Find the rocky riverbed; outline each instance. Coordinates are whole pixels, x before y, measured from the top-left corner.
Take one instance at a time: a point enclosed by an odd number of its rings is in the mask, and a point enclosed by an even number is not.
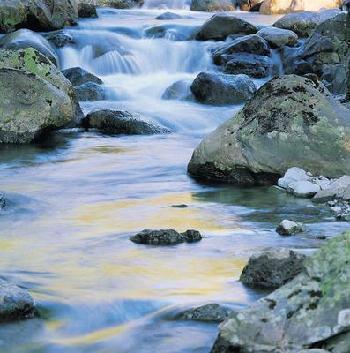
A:
[[[158,352],[177,353],[212,352],[268,353],[349,353],[349,233],[338,235],[347,230],[350,219],[349,84],[350,27],[346,1],[322,0],[313,2],[266,0],[215,0],[201,1],[71,0],[19,1],[0,1],[0,222],[3,230],[0,240],[0,353],[55,353]]]

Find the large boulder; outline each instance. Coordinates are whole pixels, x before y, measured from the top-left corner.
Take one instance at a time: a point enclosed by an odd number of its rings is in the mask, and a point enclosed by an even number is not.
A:
[[[326,10],[317,12],[308,11],[292,13],[286,15],[275,22],[272,26],[279,28],[294,31],[299,37],[307,37],[311,35],[316,27],[321,23],[325,21],[338,15],[341,12],[338,10]]]
[[[73,88],[68,80],[60,73],[52,62],[34,49],[27,49],[18,51],[6,50],[0,50],[0,65],[1,73],[0,92],[1,96],[0,105],[0,143],[27,143],[32,142],[50,130],[62,127],[70,123],[79,114],[80,110],[75,98]]]
[[[239,35],[254,34],[258,31],[256,27],[248,22],[233,15],[225,13],[219,13],[214,15],[208,20],[207,20],[199,30],[196,35],[196,39],[204,41],[207,40],[224,40],[230,35]]]
[[[271,27],[265,27],[260,30],[259,30],[257,34],[269,43],[269,45],[273,48],[279,48],[285,46],[295,46],[298,40],[298,35],[292,31],[291,30],[283,29],[275,27],[269,26]]]
[[[254,254],[249,258],[249,262],[244,268],[240,277],[240,281],[247,286],[255,288],[270,289],[276,289],[280,287],[291,280],[303,270],[303,263],[306,257],[305,255],[297,253],[288,249],[283,248],[279,249],[273,249]]]
[[[339,9],[341,0],[321,0],[315,1],[293,0],[264,0],[260,7],[260,12],[267,15],[274,14],[280,14],[299,11],[318,11],[322,9]]]
[[[191,3],[190,7],[191,11],[206,11],[210,12],[215,11],[231,11],[235,10],[235,1],[233,0],[192,0]]]
[[[326,245],[304,261],[304,270],[292,280],[268,296],[262,299],[223,323],[220,328],[220,332],[211,353],[230,353],[234,352],[247,353],[275,353],[279,352],[298,353],[311,348],[328,349],[332,348],[332,352],[349,352],[350,346],[349,332],[350,328],[350,268],[349,264],[350,248],[350,232],[329,241]]]
[[[103,109],[104,110],[97,110],[90,113],[83,119],[82,123],[85,128],[90,129],[96,129],[103,132],[115,134],[150,134],[165,133],[169,131],[142,118],[139,114],[131,113],[127,111]]]
[[[21,29],[17,31],[6,35],[0,39],[0,48],[7,49],[16,50],[29,48],[33,48],[35,49],[48,58],[55,64],[57,64],[58,59],[53,49],[48,41],[44,37],[39,34],[27,29]]]
[[[191,86],[191,91],[197,100],[202,103],[218,105],[233,104],[241,103],[248,100],[253,95],[256,90],[256,87],[253,81],[246,75],[229,75],[217,73],[201,72],[193,82]]]
[[[2,279],[0,279],[0,322],[7,321],[33,318],[35,313],[35,304],[34,300],[30,294],[25,290],[17,286]]]
[[[273,79],[261,87],[253,97],[237,115],[226,122],[204,139],[194,152],[188,167],[189,174],[200,179],[247,185],[275,183],[279,176],[283,175],[289,167],[299,167],[309,171],[314,174],[334,177],[350,174],[350,151],[348,141],[350,130],[350,111],[333,98],[321,83],[295,75],[289,75]]]
[[[73,25],[77,23],[78,17],[78,4],[77,0],[2,0],[0,3],[0,32],[8,33],[20,28],[23,27],[29,28],[35,30],[41,30],[46,31],[60,29],[67,25]]]

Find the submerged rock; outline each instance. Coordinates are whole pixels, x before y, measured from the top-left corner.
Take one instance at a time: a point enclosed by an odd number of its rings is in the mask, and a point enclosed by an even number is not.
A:
[[[281,235],[284,236],[289,236],[294,235],[298,233],[300,233],[304,231],[304,227],[302,223],[292,221],[288,220],[283,220],[278,226],[276,229],[276,232]]]
[[[280,248],[282,249],[273,249],[252,255],[249,259],[248,263],[244,268],[241,275],[240,280],[242,283],[250,287],[266,289],[277,289],[292,279],[304,269],[303,263],[306,257],[305,255],[300,254],[288,249]]]
[[[115,134],[148,134],[167,133],[167,130],[155,124],[143,120],[141,116],[135,113],[131,113],[127,111],[115,110],[104,109],[91,112],[83,119],[82,125],[87,129],[91,128],[96,129],[103,132]]]
[[[92,82],[100,85],[101,84],[103,83],[102,80],[97,77],[91,73],[79,67],[73,67],[62,71],[63,75],[71,82],[73,86],[79,86],[88,82]]]
[[[256,90],[256,87],[253,81],[246,75],[226,75],[224,74],[201,72],[193,82],[191,86],[191,91],[197,100],[202,103],[219,105],[230,104],[237,104],[248,100],[253,95]]]
[[[34,300],[29,293],[25,290],[21,288],[2,279],[0,279],[0,321],[7,321],[23,319],[29,319],[34,317],[35,309],[35,304]]]
[[[313,32],[316,27],[321,23],[325,21],[338,15],[341,12],[338,10],[325,10],[327,11],[314,12],[310,11],[291,13],[286,15],[275,22],[273,26],[283,29],[292,31],[301,37],[309,37]]]
[[[48,58],[57,66],[58,59],[53,49],[49,43],[44,37],[39,34],[27,29],[21,29],[17,31],[6,35],[0,39],[0,47],[3,49],[7,49],[16,50],[30,48],[36,49],[39,52]]]
[[[269,43],[269,45],[273,48],[279,48],[285,46],[295,46],[298,40],[298,35],[292,31],[284,29],[273,27],[269,26],[271,27],[265,27],[260,30],[259,30],[257,34]]]
[[[220,328],[220,333],[212,349],[212,353],[251,352],[257,353],[276,352],[298,353],[306,349],[316,347],[326,350],[331,347],[333,352],[347,352],[350,346],[345,338],[350,328],[349,312],[350,304],[350,298],[348,294],[350,290],[350,267],[348,263],[350,254],[350,232],[326,242],[327,244],[304,261],[304,270],[291,281],[223,323]],[[342,345],[343,350],[339,350]]]
[[[100,101],[105,99],[105,92],[104,88],[100,85],[96,83],[92,82],[87,82],[83,84],[75,87],[76,96],[79,101]]]
[[[191,243],[199,241],[202,239],[201,235],[198,231],[194,230],[188,230],[184,233],[180,233],[173,229],[168,229],[154,230],[146,229],[131,237],[130,238],[131,241],[138,244],[155,245],[174,245],[186,242]]]
[[[236,17],[230,14],[222,13],[213,15],[209,20],[205,22],[196,35],[196,39],[204,41],[207,40],[224,40],[230,35],[240,35],[253,34],[257,33],[257,28],[253,25],[242,19]]]
[[[233,314],[233,310],[218,304],[206,304],[201,306],[190,309],[180,313],[176,317],[176,319],[181,320],[189,320],[207,322],[215,322],[219,323],[227,319],[231,315]]]
[[[190,89],[192,82],[192,80],[181,80],[177,81],[167,88],[161,98],[165,100],[192,100],[193,96]]]
[[[4,194],[0,192],[0,210],[6,207],[6,199]]]
[[[76,44],[72,35],[61,30],[58,31],[51,32],[44,34],[44,35],[47,40],[55,47],[58,48],[62,48],[68,45],[71,45]]]
[[[179,14],[167,11],[160,15],[155,18],[158,20],[165,20],[182,19],[191,18],[188,16],[179,15]]]
[[[280,175],[284,174],[287,169],[296,166],[307,170],[316,175],[324,175],[331,177],[350,174],[350,153],[348,147],[347,137],[350,132],[349,110],[345,108],[330,95],[323,85],[305,78],[293,75],[289,75],[271,80],[259,89],[253,97],[237,115],[226,122],[204,139],[194,152],[188,168],[190,174],[198,179],[211,180],[239,184],[251,185],[258,184],[274,184]]]

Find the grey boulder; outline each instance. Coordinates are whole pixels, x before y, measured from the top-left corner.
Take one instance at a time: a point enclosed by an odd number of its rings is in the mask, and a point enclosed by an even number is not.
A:
[[[232,310],[224,306],[217,304],[206,304],[182,312],[176,315],[176,319],[181,320],[189,320],[207,322],[214,322],[218,323],[222,322],[228,318],[229,316],[233,314]]]
[[[282,236],[291,236],[304,231],[304,227],[302,223],[288,220],[283,220],[278,226],[276,229],[276,232]]]
[[[285,46],[293,46],[297,44],[298,39],[298,35],[292,31],[291,30],[283,29],[275,27],[269,26],[271,27],[265,27],[259,30],[257,34],[258,35],[268,42],[271,47],[274,48],[279,48]]]

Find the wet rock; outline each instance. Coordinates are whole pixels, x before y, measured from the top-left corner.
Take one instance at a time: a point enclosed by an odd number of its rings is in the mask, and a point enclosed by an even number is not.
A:
[[[229,183],[250,185],[275,183],[279,176],[283,175],[287,169],[296,166],[309,171],[315,175],[325,175],[329,177],[337,177],[350,173],[350,155],[347,145],[346,137],[350,128],[350,123],[347,118],[350,112],[334,99],[321,84],[305,78],[293,75],[289,75],[273,79],[260,88],[239,113],[205,138],[194,152],[188,168],[190,174],[199,179],[219,181]]]
[[[33,48],[35,49],[48,58],[55,64],[57,64],[58,60],[56,55],[53,49],[49,43],[44,37],[39,34],[27,29],[21,29],[17,31],[6,35],[0,39],[0,47],[3,49],[19,50],[20,49]]]
[[[176,317],[176,319],[181,320],[189,320],[207,322],[215,322],[219,323],[227,319],[231,315],[233,314],[233,310],[218,304],[207,304],[201,306],[190,309],[180,313]]]
[[[252,54],[238,54],[240,53],[221,57],[222,62],[223,66],[223,72],[231,74],[242,74],[247,75],[254,78],[261,78],[268,77],[272,72],[272,63],[270,58],[266,56],[260,56]]]
[[[302,223],[292,221],[288,220],[283,220],[278,226],[276,229],[276,232],[280,235],[285,236],[289,236],[294,235],[298,233],[300,233],[304,231],[304,227]]]
[[[295,46],[298,40],[298,35],[293,32],[294,31],[272,27],[265,27],[260,30],[259,30],[257,34],[269,43],[269,45],[273,48],[279,48],[285,46]]]
[[[325,10],[327,11],[313,12],[308,11],[292,13],[286,15],[280,19],[276,21],[272,26],[292,31],[301,37],[309,37],[313,32],[316,27],[321,23],[338,15],[341,12],[338,10]]]
[[[92,82],[100,85],[101,84],[103,83],[102,80],[97,77],[91,73],[79,67],[72,67],[74,68],[67,69],[63,71],[62,72],[65,77],[71,82],[73,86],[79,86],[89,82]]]
[[[152,39],[161,38],[165,38],[170,40],[179,41],[186,41],[190,39],[195,31],[197,27],[177,24],[163,24],[165,25],[154,26],[144,29],[144,36],[147,38],[154,38]]]
[[[244,268],[241,275],[240,280],[242,283],[250,287],[266,289],[276,289],[280,287],[291,280],[303,270],[303,263],[306,257],[305,255],[297,253],[288,249],[280,248],[282,249],[273,249],[252,255],[249,260],[248,264]]]
[[[27,16],[27,11],[26,4],[21,0],[4,0],[0,2],[0,33],[9,33],[19,28],[22,24],[26,22]]]
[[[235,10],[235,2],[232,0],[192,0],[191,3],[190,7],[191,11],[205,11],[209,12],[216,11],[231,11]]]
[[[339,9],[340,4],[340,0],[328,0],[308,1],[296,0],[298,1],[292,0],[264,0],[260,7],[260,12],[267,15],[276,14],[280,14],[292,12],[307,11],[319,11],[322,9]]]
[[[253,81],[246,75],[226,75],[224,74],[201,72],[193,82],[191,86],[191,91],[197,100],[202,103],[219,105],[230,104],[236,104],[241,103],[249,99],[253,95],[256,90],[256,87]]]
[[[4,194],[0,192],[0,210],[6,207],[6,199]]]
[[[68,45],[76,44],[75,43],[74,39],[71,35],[60,30],[61,31],[58,31],[50,32],[44,35],[47,40],[54,46],[57,48],[62,48]]]
[[[180,80],[175,82],[175,83],[168,87],[162,96],[162,99],[167,100],[192,100],[193,96],[191,92],[190,87],[192,83],[192,80]]]
[[[93,82],[88,82],[78,86],[74,87],[75,89],[76,95],[78,100],[81,101],[100,101],[105,99],[105,92],[103,87]]]
[[[202,236],[200,232],[196,230],[192,229],[190,229],[180,234],[184,237],[186,242],[191,243],[197,242],[201,240],[202,240]]]
[[[314,196],[317,192],[321,190],[320,186],[310,181],[299,181],[294,183],[290,186],[290,187],[294,195],[301,198],[310,198]]]
[[[156,17],[156,19],[161,20],[169,20],[178,19],[182,19],[191,18],[188,16],[183,16],[176,13],[170,12],[168,11]]]
[[[223,13],[219,13],[212,16],[209,20],[205,22],[196,35],[196,40],[224,40],[230,35],[240,35],[253,34],[257,33],[257,28],[253,25],[242,19],[236,17],[230,14]]]
[[[270,56],[271,52],[269,47],[266,41],[261,37],[257,35],[253,34],[254,35],[249,35],[237,38],[231,42],[226,43],[222,46],[217,49],[213,52],[213,60],[215,64],[220,65],[222,64],[226,57],[232,54],[241,53],[245,53],[266,56]]]
[[[25,290],[21,288],[2,279],[0,279],[0,321],[7,321],[23,319],[29,319],[34,317],[35,309],[35,304],[34,300],[29,293]]]
[[[297,182],[304,181],[309,181],[311,177],[310,173],[308,173],[304,170],[300,168],[294,167],[288,169],[284,176],[279,179],[278,182],[278,186],[288,190],[288,189],[292,189],[291,185]]]
[[[144,1],[140,0],[95,0],[96,4],[96,6],[107,7],[109,7],[117,9],[130,9],[136,7],[138,7],[142,5]]]
[[[98,17],[95,4],[91,2],[82,2],[80,1],[78,5],[78,14],[79,18],[96,18]]]
[[[241,11],[259,11],[261,5],[264,0],[238,0],[237,3]]]
[[[328,350],[333,345],[332,352],[347,352],[348,346],[343,346],[344,350],[340,350],[340,342],[347,342],[343,335],[348,334],[350,326],[349,320],[343,320],[347,315],[350,305],[350,299],[348,294],[350,289],[350,265],[348,267],[350,232],[329,241],[320,249],[304,261],[304,270],[292,280],[269,295],[224,322],[220,327],[220,332],[211,353],[250,352],[258,353],[275,352],[285,352],[298,353],[304,349],[311,349],[315,347]]]
[[[91,112],[83,119],[82,125],[87,129],[92,128],[103,132],[115,134],[148,134],[167,133],[168,130],[145,120],[138,114],[125,111],[104,109]]]
[[[321,203],[336,199],[350,200],[350,176],[344,176],[337,179],[331,181],[327,187],[317,192],[313,199],[313,201],[317,202],[321,202]]]
[[[344,221],[349,222],[350,220],[350,205],[348,201],[345,201],[340,199],[336,199],[336,200],[328,202],[328,205],[335,216],[336,219],[340,221]]]
[[[59,72],[54,64],[47,58],[34,49],[27,49],[18,51],[6,50],[0,50],[0,66],[1,72],[0,93],[1,97],[0,104],[0,109],[2,112],[0,119],[0,143],[28,143],[32,142],[47,132],[59,128],[63,127],[72,122],[77,115],[79,106],[77,104],[73,88],[68,80]]]
[[[199,241],[201,239],[200,235],[198,231],[188,230],[184,233],[180,233],[173,229],[168,229],[154,230],[146,229],[131,237],[130,238],[131,241],[138,244],[155,245],[174,245],[182,243],[187,242],[191,243],[195,241]]]

